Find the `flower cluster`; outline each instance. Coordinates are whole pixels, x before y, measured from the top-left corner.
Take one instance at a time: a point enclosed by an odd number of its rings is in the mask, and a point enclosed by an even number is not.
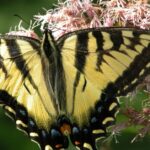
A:
[[[147,0],[107,0],[109,1],[103,0],[98,0],[97,3],[93,3],[92,0],[66,0],[62,1],[58,1],[58,5],[55,5],[55,9],[51,9],[46,11],[46,14],[43,15],[39,14],[34,16],[34,22],[30,26],[28,29],[23,28],[21,24],[22,23],[20,23],[15,31],[12,31],[8,34],[15,35],[21,35],[30,37],[34,38],[38,38],[36,34],[34,32],[34,28],[41,26],[40,27],[41,31],[44,31],[45,26],[50,30],[52,31],[54,36],[56,39],[60,37],[66,33],[82,29],[102,27],[112,27],[116,26],[123,27],[136,27],[144,29],[150,29],[150,4],[148,4]]]
[[[47,11],[45,15],[40,15],[40,14],[35,16],[36,21],[40,23],[41,25],[41,30],[44,30],[45,25],[47,25],[49,29],[53,31],[55,37],[57,38],[68,32],[74,31],[76,30],[89,28],[104,27],[111,27],[115,26],[126,27],[137,27],[145,29],[150,29],[150,5],[146,2],[148,1],[134,0],[111,0],[109,1],[99,0],[96,4],[92,3],[92,0],[67,0],[63,2],[58,2],[58,4],[55,9],[51,9]]]
[[[6,34],[6,35],[21,36],[30,37],[36,39],[40,39],[36,33],[34,31],[34,27],[35,29],[38,25],[37,22],[32,23],[32,22],[31,20],[30,25],[28,29],[24,28],[22,25],[22,19],[17,26],[16,26],[14,30],[10,29],[11,30],[7,33]]]

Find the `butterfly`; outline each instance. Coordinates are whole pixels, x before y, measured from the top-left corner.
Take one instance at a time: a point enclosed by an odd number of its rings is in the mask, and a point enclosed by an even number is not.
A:
[[[116,122],[116,115],[119,109],[119,103],[117,99],[119,96],[126,95],[136,87],[150,72],[150,31],[146,30],[129,28],[112,28],[104,28],[86,29],[72,32],[64,35],[57,40],[54,39],[51,31],[45,30],[42,41],[28,37],[8,35],[0,37],[0,104],[7,113],[15,122],[17,127],[27,133],[31,139],[39,143],[41,150],[59,150],[68,148],[70,141],[77,149],[92,150],[97,150],[96,143],[107,136],[107,129]]]

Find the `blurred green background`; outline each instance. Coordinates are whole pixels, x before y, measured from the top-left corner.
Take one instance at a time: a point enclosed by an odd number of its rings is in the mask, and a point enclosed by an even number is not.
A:
[[[32,19],[34,14],[42,13],[46,12],[41,8],[45,8],[48,9],[52,8],[52,4],[57,1],[55,0],[12,0],[14,1],[6,0],[0,0],[0,33],[5,33],[9,31],[10,27],[13,27],[17,25],[20,19],[14,16],[14,14],[18,14],[19,15],[23,18],[28,21]],[[23,133],[16,129],[15,123],[9,118],[4,115],[4,111],[0,107],[0,150],[19,150],[17,149],[26,150],[39,150],[38,145],[30,141],[28,137],[23,134]],[[136,150],[150,150],[150,136],[147,136],[143,139],[135,143],[131,144],[129,143],[136,134],[136,129],[133,127],[129,129],[120,134],[119,138],[118,136],[119,143],[117,144],[113,141],[111,145],[107,150]]]

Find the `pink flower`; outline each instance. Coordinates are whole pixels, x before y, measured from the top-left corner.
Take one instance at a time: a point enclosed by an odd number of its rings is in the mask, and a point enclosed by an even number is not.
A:
[[[63,3],[58,2],[57,8],[56,9],[47,11],[45,15],[37,15],[35,16],[35,20],[39,22],[41,25],[41,30],[45,30],[44,29],[45,24],[48,24],[48,28],[53,31],[53,33],[56,38],[56,39],[63,35],[64,34],[73,31],[87,28],[104,27],[122,26],[129,27],[127,26],[133,27],[137,27],[146,29],[150,29],[150,5],[145,2],[141,1],[133,0],[124,1],[126,0],[117,0],[105,1],[101,0],[96,4],[92,3],[92,0],[67,0]]]
[[[30,37],[35,39],[39,39],[38,35],[34,32],[34,28],[39,25],[36,24],[36,22],[33,23],[33,25],[31,21],[30,26],[28,29],[25,29],[22,25],[22,20],[20,21],[18,26],[16,26],[15,30],[11,31],[7,33],[6,34],[6,35],[21,36]]]
[[[48,29],[52,31],[55,38],[57,39],[64,34],[70,32],[77,30],[89,28],[106,27],[111,27],[115,26],[124,27],[136,27],[144,29],[150,29],[150,5],[146,3],[148,2],[147,1],[141,0],[111,0],[109,1],[99,0],[96,4],[92,3],[92,0],[67,0],[63,2],[58,2],[55,9],[51,9],[47,11],[45,15],[41,15],[39,14],[34,16],[36,27],[35,25],[33,29],[38,26],[38,29],[40,26],[41,31],[45,31],[45,27],[46,25]],[[24,27],[20,28],[18,25],[17,32],[15,31],[9,34],[26,34],[24,35],[38,38],[34,35],[34,32],[31,33],[31,27],[28,29],[26,31]]]

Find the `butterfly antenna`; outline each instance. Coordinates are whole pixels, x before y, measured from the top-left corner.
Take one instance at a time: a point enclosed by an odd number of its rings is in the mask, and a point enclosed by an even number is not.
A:
[[[20,19],[28,25],[30,25],[30,23],[22,17],[20,15],[16,14],[14,14],[14,16],[19,18]]]

